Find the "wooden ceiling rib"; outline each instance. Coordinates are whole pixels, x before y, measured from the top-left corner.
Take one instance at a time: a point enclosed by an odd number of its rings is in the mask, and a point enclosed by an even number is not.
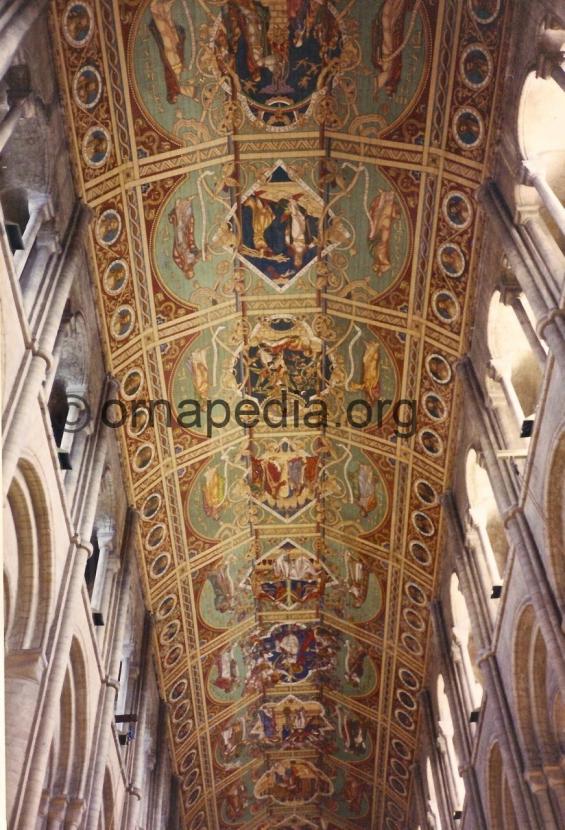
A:
[[[441,519],[439,495],[445,487],[454,417],[454,361],[464,351],[478,236],[476,192],[487,172],[504,22],[501,0],[335,0],[80,0],[52,0],[52,20],[79,191],[94,212],[91,242],[109,367],[118,380],[128,416],[120,432],[131,498],[141,511],[140,543],[147,605],[155,616],[161,690],[169,706],[171,743],[181,783],[186,830],[289,830],[405,827],[418,725],[418,694],[424,673]],[[282,424],[275,401],[287,397],[288,421]],[[236,420],[244,398],[250,423]]]

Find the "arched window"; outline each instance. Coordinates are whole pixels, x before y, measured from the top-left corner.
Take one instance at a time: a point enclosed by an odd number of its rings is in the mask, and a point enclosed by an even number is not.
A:
[[[518,113],[518,140],[526,172],[526,184],[518,186],[517,199],[518,206],[538,206],[540,218],[561,251],[565,251],[565,212],[563,205],[565,198],[565,117],[564,92],[555,81],[538,76],[536,72],[530,72],[524,84]],[[541,247],[545,244],[542,238]]]
[[[511,417],[506,419],[504,411],[500,413],[502,426],[509,446],[517,446],[516,441],[520,436],[524,422],[534,417],[541,386],[542,376],[539,363],[513,307],[503,303],[500,291],[495,291],[491,300],[488,319],[488,344],[491,357],[491,380],[499,384]],[[492,381],[488,388],[496,405]],[[530,306],[524,305],[526,314]]]
[[[562,612],[565,613],[565,568],[563,568],[563,552],[565,548],[565,426],[557,436],[551,459],[549,473],[547,479],[544,502],[546,521],[547,547],[550,563],[550,571],[557,600]]]
[[[428,827],[431,830],[442,830],[442,824],[434,778],[431,762],[429,758],[426,761],[426,778],[428,794],[426,807]]]
[[[482,551],[489,581],[491,586],[496,587],[501,585],[508,553],[508,544],[505,532],[488,475],[480,464],[477,453],[474,449],[470,449],[467,456],[466,469],[466,486],[471,522],[477,533]]]
[[[55,813],[62,826],[78,826],[79,822],[73,823],[75,810],[81,811],[84,797],[84,789],[88,767],[89,753],[88,741],[90,728],[88,714],[88,687],[84,657],[78,640],[74,638],[71,647],[67,669],[60,701],[58,720],[53,734],[49,775],[46,784],[46,789],[50,794],[50,813]]]
[[[444,680],[442,674],[439,674],[437,681],[437,702],[439,717],[439,727],[441,743],[444,745],[444,752],[453,787],[454,809],[461,810],[463,805],[465,794],[464,782],[459,772],[459,765],[454,743],[454,728],[449,701],[446,694]]]
[[[513,651],[513,667],[515,702],[520,735],[527,769],[532,770],[539,770],[546,766],[559,765],[560,749],[555,740],[549,713],[549,702],[547,688],[547,650],[536,620],[534,608],[530,603],[521,612],[516,630]]]
[[[490,820],[489,827],[507,830],[518,830],[518,826],[509,787],[504,772],[503,760],[498,743],[496,741],[490,749],[487,771],[487,788]]]
[[[8,510],[5,515],[5,533],[4,582],[7,601],[5,640],[7,652],[40,649],[47,634],[51,602],[52,574],[51,530],[50,519],[43,485],[37,472],[29,461],[21,459],[8,493]]]
[[[464,680],[470,704],[472,709],[478,708],[481,702],[483,689],[479,671],[476,667],[476,645],[467,606],[464,595],[461,591],[458,577],[455,572],[451,575],[450,588],[450,601],[453,624],[453,635],[456,647],[460,649],[462,666],[464,673]]]
[[[55,363],[51,370],[48,406],[55,441],[57,446],[60,466],[62,470],[71,470],[76,465],[88,431],[82,428],[87,404],[88,379],[88,341],[85,322],[81,312],[72,313],[70,301],[65,308],[54,351]]]

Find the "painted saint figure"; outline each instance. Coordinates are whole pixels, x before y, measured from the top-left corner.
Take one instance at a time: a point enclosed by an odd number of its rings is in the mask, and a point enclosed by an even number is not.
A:
[[[219,689],[229,694],[239,682],[240,677],[238,664],[234,654],[233,646],[224,651],[216,658],[215,663],[217,671],[217,676],[213,683]]]
[[[373,341],[366,344],[362,362],[362,383],[351,383],[351,390],[361,390],[365,392],[369,403],[373,404],[378,400],[380,392],[380,345],[378,341]]]
[[[204,477],[204,483],[202,487],[202,501],[205,515],[218,521],[226,498],[226,484],[223,477],[217,468],[206,470]]]
[[[390,253],[391,234],[394,223],[400,219],[401,215],[396,196],[393,191],[379,190],[377,194],[372,201],[369,210],[369,244],[374,260],[373,269],[379,277],[391,268]]]
[[[375,80],[375,96],[382,88],[391,97],[395,95],[401,79],[403,62],[403,51],[409,38],[405,33],[405,24],[408,13],[413,9],[415,0],[384,0],[372,24],[372,62],[377,72]]]
[[[184,55],[185,29],[174,21],[172,11],[175,0],[152,0],[150,7],[152,19],[148,26],[157,44],[160,59],[163,66],[164,76],[167,93],[167,102],[174,105],[180,93],[191,97],[194,93],[194,87],[189,84],[182,84],[181,75],[184,69]]]
[[[200,258],[201,253],[195,243],[195,220],[192,205],[192,198],[180,198],[176,200],[175,205],[168,215],[169,221],[174,227],[173,259],[175,263],[188,279],[192,279],[194,275],[194,268],[196,263]]]

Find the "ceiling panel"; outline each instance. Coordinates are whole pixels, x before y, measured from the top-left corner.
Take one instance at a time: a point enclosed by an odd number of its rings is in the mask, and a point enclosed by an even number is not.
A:
[[[312,0],[179,0],[53,2],[53,26],[80,195],[94,210],[91,244],[109,367],[120,382],[127,420],[120,432],[131,497],[140,510],[146,603],[154,614],[161,689],[169,705],[171,743],[182,785],[186,829],[405,828],[423,672],[441,521],[439,497],[445,486],[454,416],[454,363],[464,349],[477,248],[476,192],[486,173],[504,18],[498,0],[379,0],[373,3]]]

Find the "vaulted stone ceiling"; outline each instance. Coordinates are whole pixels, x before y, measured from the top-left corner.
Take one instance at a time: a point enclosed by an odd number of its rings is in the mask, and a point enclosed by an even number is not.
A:
[[[55,0],[52,21],[80,193],[94,211],[91,246],[110,369],[120,383],[127,420],[120,432],[131,498],[141,512],[140,543],[147,604],[154,615],[160,685],[170,708],[170,738],[181,781],[186,829],[404,828],[419,721],[418,693],[423,677],[441,524],[440,494],[445,485],[455,424],[454,363],[465,347],[478,239],[476,192],[486,174],[504,20],[499,0],[226,0],[106,0],[67,3]],[[210,429],[206,401],[225,400],[233,415],[224,426]],[[374,410],[367,426],[352,425],[346,409],[359,398]],[[171,427],[164,403],[131,419],[131,405],[142,398],[173,402]],[[272,401],[286,397],[289,412],[286,426]],[[357,403],[352,418],[363,423],[368,407]],[[217,403],[212,418],[223,422],[226,408]]]

